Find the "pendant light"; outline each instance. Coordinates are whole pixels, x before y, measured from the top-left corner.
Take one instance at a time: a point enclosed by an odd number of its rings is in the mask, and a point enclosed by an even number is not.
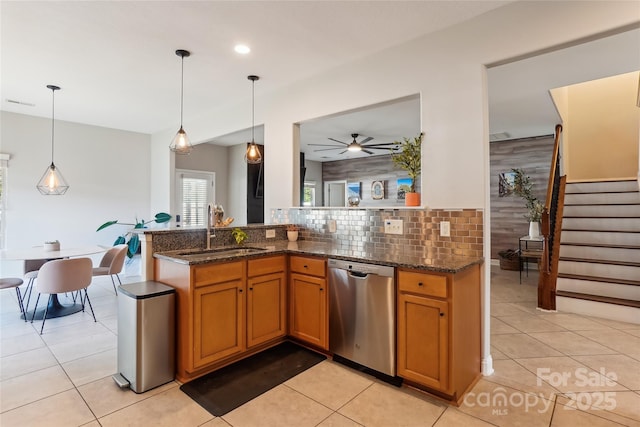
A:
[[[247,149],[245,156],[245,161],[250,164],[258,164],[262,162],[262,157],[259,148],[255,142],[254,134],[255,126],[254,121],[255,113],[255,94],[254,96],[255,81],[259,80],[259,77],[255,75],[251,75],[246,78],[252,81],[252,138]]]
[[[190,56],[190,51],[180,49],[175,51],[177,56],[181,57],[181,84],[180,127],[169,147],[175,154],[187,155],[191,153],[193,147],[186,133],[183,128],[183,93],[184,71],[184,58]]]
[[[65,194],[69,187],[66,181],[62,175],[59,169],[57,169],[54,163],[54,136],[55,114],[55,91],[60,89],[60,87],[53,85],[47,85],[47,88],[52,91],[52,120],[51,143],[51,163],[37,184],[37,189],[44,195],[61,195]]]

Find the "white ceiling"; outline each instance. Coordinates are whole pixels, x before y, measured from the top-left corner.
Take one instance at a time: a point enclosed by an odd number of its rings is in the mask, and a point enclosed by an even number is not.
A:
[[[46,117],[51,115],[51,94],[45,85],[54,83],[63,89],[56,94],[56,117],[63,120],[146,133],[177,127],[179,120],[180,60],[174,53],[176,49],[187,49],[193,54],[185,60],[185,121],[209,110],[250,97],[250,84],[246,77],[255,73],[262,78],[256,85],[256,96],[262,91],[271,91],[373,53],[471,18],[507,3],[503,1],[274,1],[1,1],[0,5],[1,17],[1,98],[3,110]],[[237,42],[251,46],[252,52],[246,56],[237,55],[233,49]],[[30,106],[8,103],[8,99],[35,105]]]
[[[249,73],[262,77],[255,87],[257,96],[384,49],[471,18],[509,2],[501,1],[281,1],[63,2],[1,1],[0,105],[2,110],[44,117],[51,116],[51,93],[45,86],[54,83],[63,89],[56,93],[56,119],[146,133],[176,128],[179,122],[180,60],[174,53],[177,48],[193,52],[184,62],[184,121],[224,106],[250,101]],[[640,69],[640,30],[636,30],[489,69],[490,133],[506,132],[513,138],[551,133],[558,120],[547,91],[551,88]],[[329,137],[349,143],[351,133],[374,137],[371,143],[389,142],[419,133],[419,99],[415,97],[341,113],[301,124],[302,146],[308,159],[325,160],[340,150],[315,153],[305,146],[310,143],[331,143]],[[246,130],[216,138],[214,142],[229,145],[246,141],[250,132]],[[253,50],[247,57],[236,54],[232,48],[239,42],[248,44]],[[262,129],[256,129],[256,142],[262,142]]]

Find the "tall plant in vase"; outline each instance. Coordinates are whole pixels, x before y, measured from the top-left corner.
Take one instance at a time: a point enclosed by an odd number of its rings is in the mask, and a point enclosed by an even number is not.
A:
[[[540,223],[543,211],[544,211],[544,204],[535,197],[533,193],[533,184],[529,176],[526,175],[523,169],[518,169],[516,168],[511,170],[515,173],[512,189],[513,193],[525,199],[527,210],[525,217],[529,222],[529,237],[540,237]]]
[[[424,134],[420,133],[417,137],[410,139],[405,137],[403,142],[393,141],[398,145],[398,149],[392,149],[391,153],[393,165],[406,171],[411,181],[410,191],[405,194],[405,206],[420,206],[420,193],[416,193],[416,181],[421,173],[421,146]]]

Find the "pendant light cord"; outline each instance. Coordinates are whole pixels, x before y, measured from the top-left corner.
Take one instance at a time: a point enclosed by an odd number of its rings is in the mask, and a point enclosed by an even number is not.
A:
[[[255,144],[254,134],[255,124],[255,96],[254,92],[255,88],[255,80],[252,80],[252,143]]]
[[[181,98],[180,119],[180,127],[182,130],[183,122],[183,95],[184,75],[184,55],[181,55]]]
[[[55,121],[55,89],[52,89],[52,134],[51,138],[52,140],[51,147],[52,145],[51,153],[52,161],[51,163],[53,166],[54,162],[54,141]]]

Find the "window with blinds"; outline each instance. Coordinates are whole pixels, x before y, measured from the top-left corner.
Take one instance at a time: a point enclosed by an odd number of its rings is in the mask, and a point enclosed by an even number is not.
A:
[[[206,227],[205,209],[208,203],[213,203],[214,197],[213,191],[214,185],[214,173],[187,171],[177,171],[176,176],[177,179],[176,192],[180,209],[180,223],[186,227]]]

